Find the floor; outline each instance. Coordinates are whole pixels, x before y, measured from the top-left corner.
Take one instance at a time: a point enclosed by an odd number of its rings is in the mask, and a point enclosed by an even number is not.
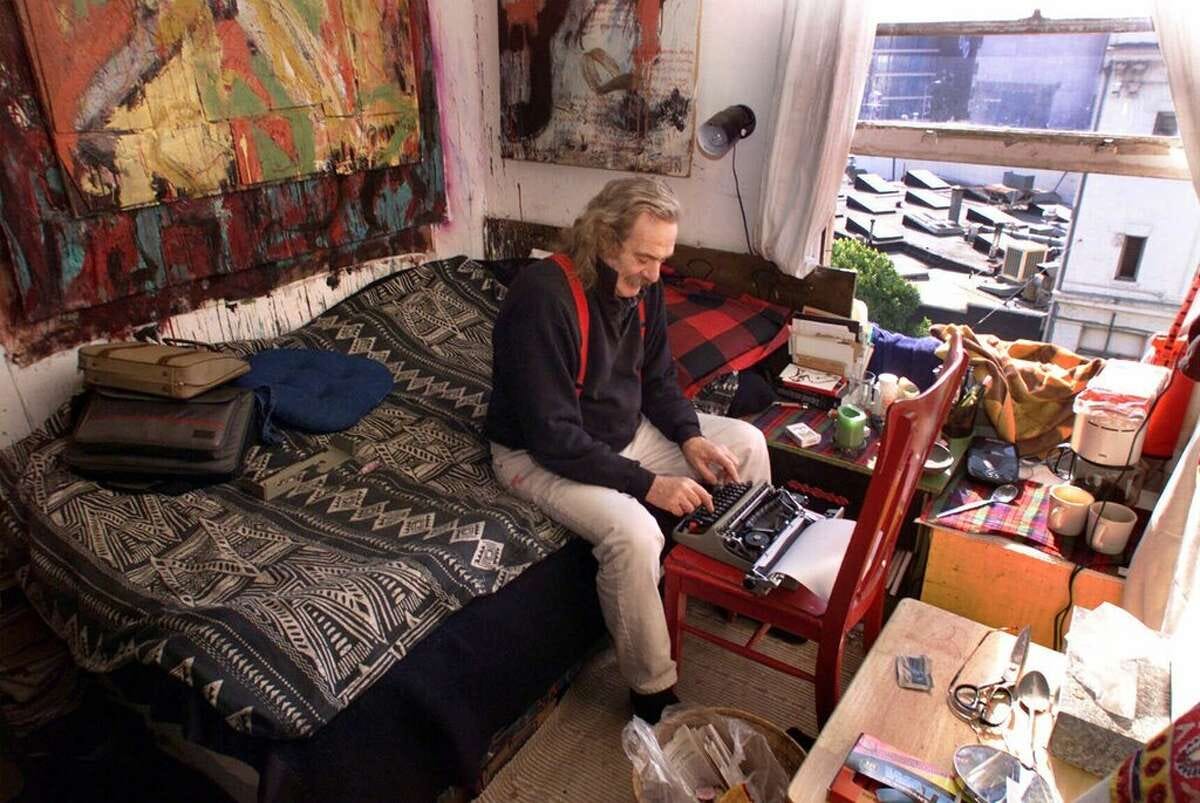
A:
[[[553,803],[621,803],[634,800],[631,775],[632,765],[622,750],[622,730],[631,716],[627,690],[618,673],[611,648],[597,655],[584,669],[553,714],[477,799],[478,803],[511,803],[522,801]],[[812,685],[730,653],[700,639],[688,638],[685,642],[678,692],[684,704],[732,707],[755,713],[784,729],[795,726],[811,737],[817,733]],[[755,626],[743,618],[730,623],[714,608],[694,601],[689,604],[689,619],[731,638],[747,638]],[[815,645],[789,643],[770,634],[760,646],[767,653],[811,670],[815,660]],[[843,684],[847,684],[863,659],[861,643],[852,635],[846,650]]]

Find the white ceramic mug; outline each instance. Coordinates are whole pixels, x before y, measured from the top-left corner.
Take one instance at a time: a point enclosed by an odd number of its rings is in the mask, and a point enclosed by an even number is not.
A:
[[[1088,491],[1069,484],[1060,484],[1052,487],[1049,492],[1050,500],[1047,525],[1051,531],[1062,536],[1078,536],[1083,530],[1088,521],[1089,507],[1095,500]]]
[[[1088,521],[1088,542],[1092,549],[1103,554],[1116,555],[1124,551],[1136,521],[1136,513],[1128,506],[1111,502],[1094,502],[1089,506]]]

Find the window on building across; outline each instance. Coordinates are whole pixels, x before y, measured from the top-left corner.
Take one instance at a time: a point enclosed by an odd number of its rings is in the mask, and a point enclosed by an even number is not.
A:
[[[1147,238],[1139,236],[1125,235],[1123,239],[1123,244],[1115,278],[1128,281],[1136,280],[1139,267]]]
[[[1157,113],[1152,133],[1155,135],[1166,136],[1176,136],[1178,132],[1177,120],[1176,113],[1172,111],[1162,111]]]

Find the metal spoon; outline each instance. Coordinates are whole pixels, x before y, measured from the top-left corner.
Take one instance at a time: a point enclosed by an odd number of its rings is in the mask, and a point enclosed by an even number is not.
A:
[[[1021,677],[1016,688],[1016,695],[1020,705],[1025,709],[1030,718],[1030,750],[1031,766],[1036,763],[1036,742],[1035,738],[1037,715],[1050,709],[1051,695],[1048,682],[1044,674],[1037,670],[1031,670]]]
[[[933,518],[937,519],[991,504],[995,502],[1010,503],[1018,497],[1020,492],[1017,486],[1012,484],[1005,484],[996,488],[989,498],[976,501],[943,511]]]

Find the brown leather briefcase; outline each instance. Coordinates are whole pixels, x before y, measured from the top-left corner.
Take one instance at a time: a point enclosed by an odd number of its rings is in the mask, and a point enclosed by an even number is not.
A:
[[[234,356],[210,350],[154,343],[127,342],[85,346],[79,349],[79,367],[83,370],[85,384],[115,388],[177,399],[188,399],[238,377],[249,370],[248,363]]]

